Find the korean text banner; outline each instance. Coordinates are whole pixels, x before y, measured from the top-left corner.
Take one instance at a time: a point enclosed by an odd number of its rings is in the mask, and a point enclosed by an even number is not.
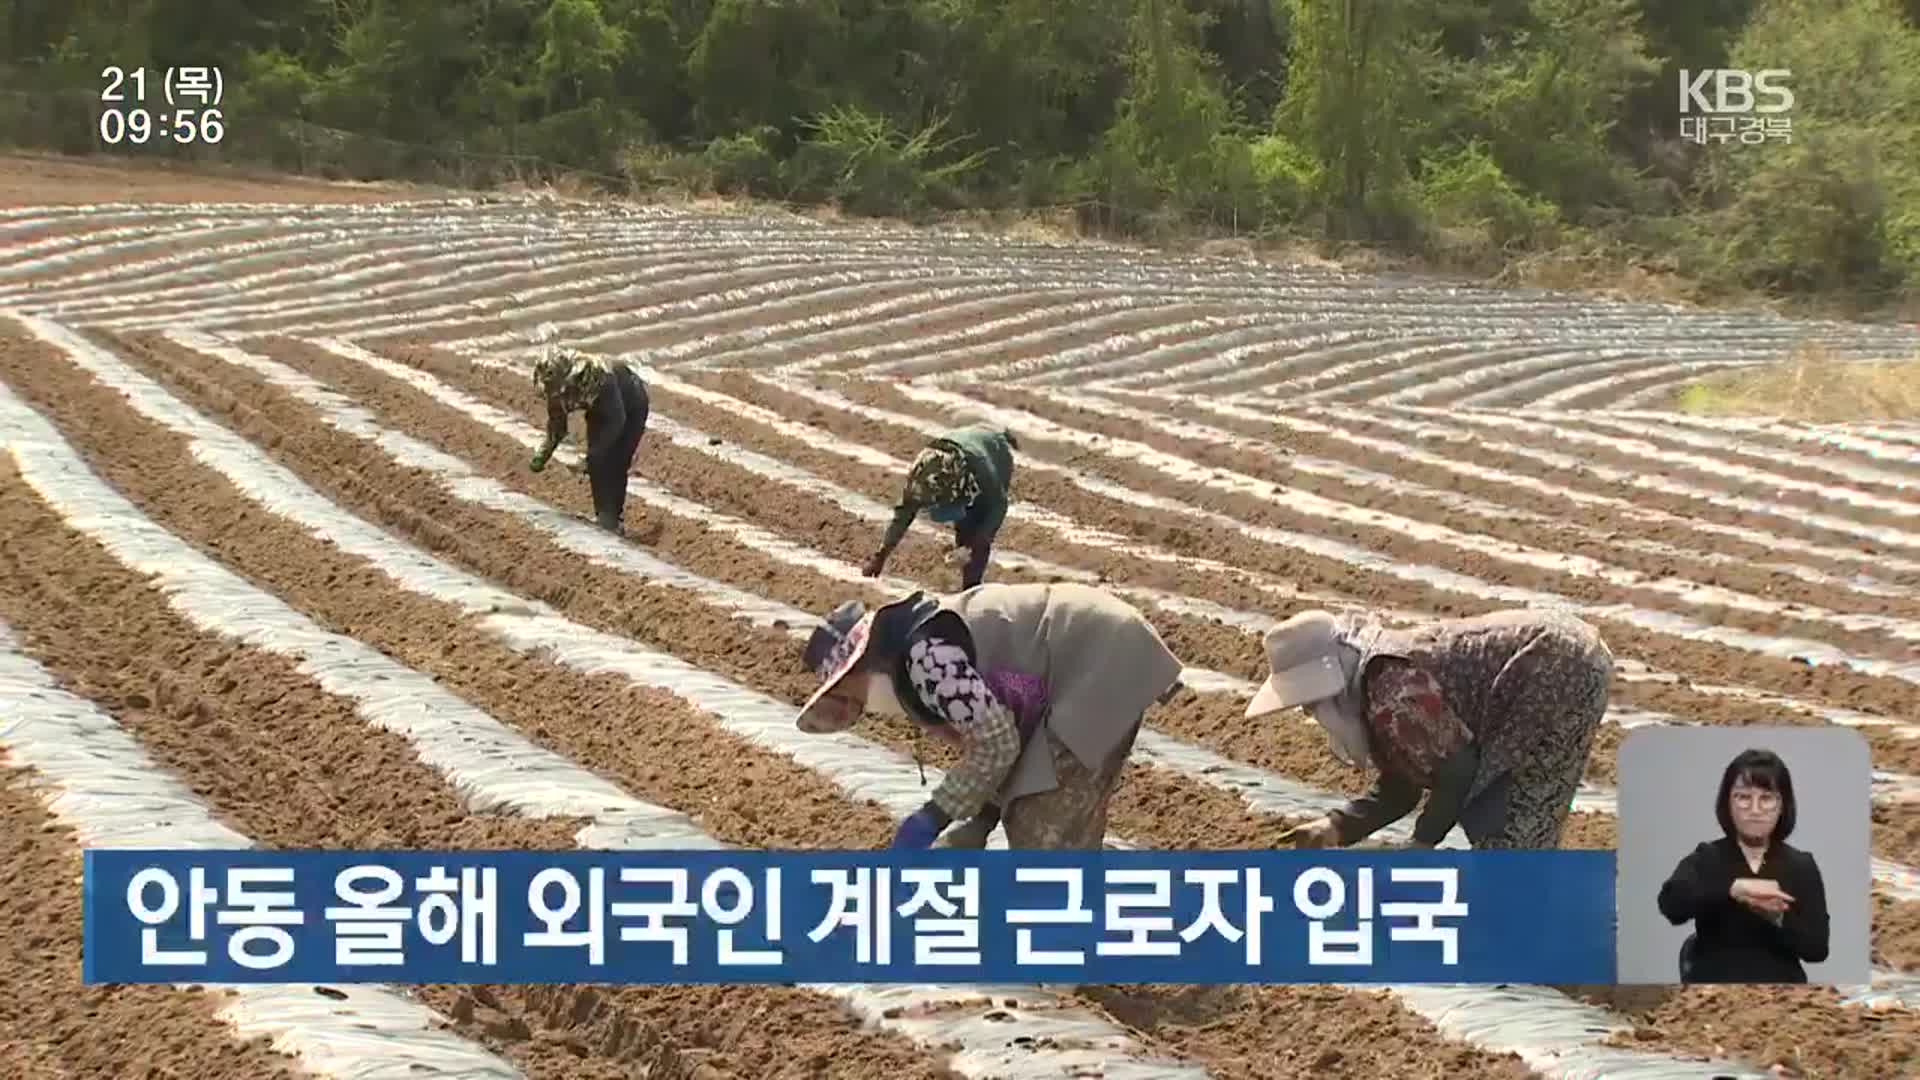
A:
[[[1193,851],[1163,852],[961,851],[436,851],[90,850],[86,852],[84,978],[89,983],[1031,983],[1055,981],[1119,983],[1609,983],[1614,976],[1614,855],[1606,851]]]

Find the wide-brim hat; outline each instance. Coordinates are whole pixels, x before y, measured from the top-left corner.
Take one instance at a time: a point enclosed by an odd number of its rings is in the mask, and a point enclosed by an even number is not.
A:
[[[1249,718],[1297,706],[1317,706],[1328,703],[1344,691],[1347,677],[1338,655],[1338,622],[1331,613],[1318,609],[1299,612],[1269,631],[1263,639],[1270,672],[1243,713]]]
[[[905,630],[899,617],[929,603],[922,592],[918,592],[870,611],[857,599],[845,602],[826,615],[810,637],[804,655],[804,664],[820,676],[821,684],[801,707],[795,725],[807,734],[827,734],[845,730],[857,720],[862,710],[831,696],[846,678],[859,669],[878,642],[890,642]]]

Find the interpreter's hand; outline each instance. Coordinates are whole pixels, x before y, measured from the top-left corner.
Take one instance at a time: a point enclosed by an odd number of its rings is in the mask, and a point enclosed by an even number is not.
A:
[[[964,564],[971,555],[970,549],[963,547],[955,547],[946,555],[944,560],[947,565],[957,566]]]
[[[884,556],[876,554],[868,560],[863,569],[863,576],[870,578],[877,578],[883,569],[885,560]]]
[[[1741,878],[1734,881],[1729,891],[1731,898],[1758,912],[1771,915],[1784,914],[1795,901],[1793,897],[1782,889],[1776,881],[1760,878]]]
[[[1292,834],[1292,840],[1295,848],[1322,848],[1339,846],[1339,834],[1337,825],[1328,817],[1323,816],[1299,826]]]

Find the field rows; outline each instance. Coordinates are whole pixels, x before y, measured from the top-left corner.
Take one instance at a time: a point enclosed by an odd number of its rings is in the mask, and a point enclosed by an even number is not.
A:
[[[1304,604],[1369,606],[1408,616],[1560,603],[1597,622],[1623,667],[1568,833],[1576,847],[1613,843],[1613,753],[1623,732],[1647,724],[1844,723],[1868,738],[1876,765],[1874,985],[1845,991],[1708,989],[1643,994],[1567,988],[1089,987],[986,993],[961,988],[451,988],[358,992],[345,1008],[378,1027],[347,1059],[323,1048],[338,1011],[289,992],[220,1005],[243,1034],[277,1034],[303,1068],[339,1076],[387,1059],[454,1076],[460,1054],[500,1075],[1055,1076],[1099,1058],[1108,1076],[1752,1076],[1781,1061],[1809,1076],[1895,1076],[1917,1067],[1920,956],[1920,443],[1909,429],[1699,421],[1643,411],[1652,386],[1716,364],[1757,364],[1808,338],[1845,357],[1911,353],[1911,333],[1118,252],[774,219],[450,202],[401,206],[31,208],[0,213],[0,425],[8,446],[0,686],[43,711],[0,731],[25,786],[8,788],[14,872],[66,937],[12,945],[11,968],[38,971],[0,1023],[0,1055],[51,1076],[66,1056],[111,1073],[132,1051],[99,1039],[76,974],[77,912],[60,889],[75,846],[40,824],[57,818],[90,845],[142,836],[99,816],[115,794],[199,807],[166,816],[233,846],[876,845],[924,796],[909,734],[869,720],[841,739],[800,738],[790,716],[811,682],[796,658],[815,614],[850,596],[953,584],[935,531],[919,525],[880,584],[859,576],[918,444],[964,411],[1010,423],[1023,437],[1015,507],[995,555],[996,580],[1103,580],[1141,604],[1189,666],[1188,690],[1156,711],[1112,812],[1116,844],[1255,847],[1361,787],[1304,722],[1243,722],[1263,629]],[[626,542],[588,526],[585,482],[565,470],[525,471],[544,413],[525,374],[536,331],[630,355],[648,377],[655,415],[637,463]],[[111,999],[125,1028],[174,1032],[177,1061],[225,1075],[265,1075],[265,1050],[222,1041],[207,995],[159,991]],[[80,729],[112,750],[75,754]]]

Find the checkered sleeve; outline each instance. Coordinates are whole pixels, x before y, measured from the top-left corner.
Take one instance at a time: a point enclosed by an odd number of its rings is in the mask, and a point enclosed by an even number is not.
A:
[[[960,762],[947,772],[931,799],[956,821],[973,817],[996,796],[1020,756],[1021,739],[1016,716],[997,696],[960,646],[929,635],[912,643],[907,657],[909,679],[922,704],[945,720],[963,738],[965,748]]]

